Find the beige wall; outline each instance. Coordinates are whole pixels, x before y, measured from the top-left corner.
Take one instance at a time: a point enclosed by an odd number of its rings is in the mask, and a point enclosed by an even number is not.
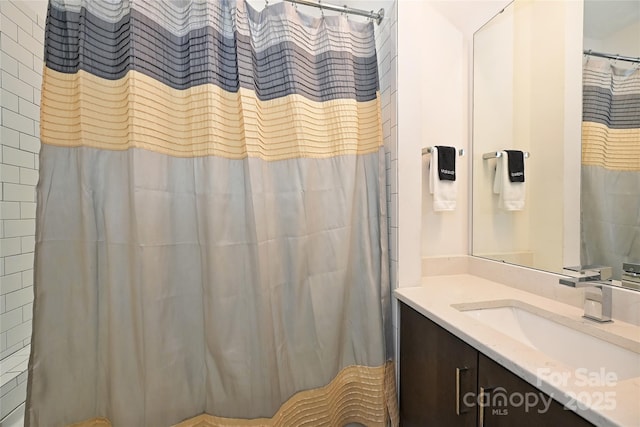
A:
[[[422,148],[435,145],[449,145],[468,149],[467,126],[468,121],[467,98],[467,53],[468,46],[462,33],[427,1],[409,1],[399,0],[398,5],[398,197],[399,286],[419,285],[421,277],[421,257],[427,254],[466,254],[468,250],[468,156],[458,164],[459,176],[458,209],[453,212],[434,213],[428,198],[425,177],[426,158],[421,155]]]

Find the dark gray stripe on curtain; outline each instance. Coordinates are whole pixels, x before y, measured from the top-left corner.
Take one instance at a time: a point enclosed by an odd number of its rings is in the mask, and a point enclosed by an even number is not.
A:
[[[640,92],[635,94],[613,95],[611,91],[602,87],[592,86],[585,86],[583,89],[583,121],[593,122],[602,124],[612,129],[629,129],[640,128]]]
[[[121,78],[130,70],[139,71],[173,88],[182,89],[209,83],[234,93],[240,87],[254,90],[262,101],[297,93],[318,102],[336,99],[354,99],[361,102],[375,99],[378,88],[377,60],[375,55],[368,57],[358,57],[348,52],[331,50],[313,55],[293,41],[282,42],[257,52],[253,49],[250,37],[237,33],[235,40],[224,37],[211,26],[193,30],[184,36],[176,36],[134,9],[117,23],[105,21],[82,9],[80,13],[61,10],[50,6],[45,43],[45,64],[51,69],[65,73],[75,73],[81,69],[103,78],[112,80]]]

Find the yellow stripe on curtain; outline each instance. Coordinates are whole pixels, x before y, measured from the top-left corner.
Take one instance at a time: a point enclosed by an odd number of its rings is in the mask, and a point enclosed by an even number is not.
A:
[[[325,387],[300,392],[291,397],[272,418],[248,419],[235,419],[219,417],[203,414],[177,424],[173,427],[286,427],[306,425],[321,426],[340,426],[352,423],[359,423],[369,427],[399,426],[399,418],[395,388],[395,364],[388,361],[385,365],[376,367],[358,366],[350,366],[345,368]],[[106,418],[94,418],[68,427],[112,427],[111,423]]]
[[[228,92],[215,85],[207,84],[183,90],[174,89],[136,71],[130,71],[123,79],[107,80],[83,71],[73,74],[60,73],[45,67],[41,112],[41,138],[43,144],[68,147],[82,146],[110,150],[144,149],[177,157],[217,156],[232,159],[255,157],[270,161],[298,158],[324,158],[348,154],[366,154],[376,152],[383,143],[380,112],[380,97],[368,102],[358,102],[352,99],[341,99],[323,102],[315,102],[296,94],[267,101],[258,100],[253,91],[241,88],[237,93]]]
[[[640,137],[640,128],[622,129],[612,129],[603,124],[592,122],[582,122],[582,165],[600,166],[608,170],[625,171],[640,171]]]

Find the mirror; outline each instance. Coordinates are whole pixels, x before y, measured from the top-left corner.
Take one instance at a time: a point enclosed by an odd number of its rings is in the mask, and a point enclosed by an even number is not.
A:
[[[561,272],[566,251],[576,264],[579,259],[579,238],[580,76],[582,42],[580,32],[574,29],[580,26],[580,19],[574,12],[575,2],[548,2],[514,1],[474,35],[473,142],[473,255],[550,271]],[[525,161],[525,182],[512,185],[524,187],[521,191],[522,209],[508,210],[501,206],[500,195],[494,193],[497,163],[504,159],[484,158],[486,154],[504,150],[521,150],[531,154]],[[565,248],[565,233],[574,233],[575,245]],[[574,224],[565,229],[564,223]]]
[[[472,255],[559,273],[567,266],[584,264],[585,241],[581,241],[581,134],[582,124],[583,2],[541,2],[516,0],[474,34],[473,83],[473,150]],[[502,161],[507,169],[506,159],[494,156],[504,150],[519,150],[531,154],[524,162],[525,182],[506,184],[504,178],[495,186],[497,165]],[[637,18],[634,23],[617,23],[619,38],[637,36],[628,44],[640,44]],[[588,13],[592,5],[600,2],[587,1],[584,5],[585,15],[608,20],[610,25],[614,14]],[[612,265],[595,257],[589,263]],[[640,211],[640,202],[635,208],[635,221]],[[640,233],[635,244],[640,248]],[[502,196],[495,192],[504,187]],[[609,5],[619,2],[603,1]],[[595,25],[587,22],[585,28]],[[621,267],[622,260],[616,262]]]

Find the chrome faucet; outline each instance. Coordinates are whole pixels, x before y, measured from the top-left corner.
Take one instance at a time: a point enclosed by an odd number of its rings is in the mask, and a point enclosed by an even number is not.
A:
[[[576,277],[559,278],[559,283],[563,285],[578,288],[585,287],[584,311],[583,317],[592,320],[602,323],[611,322],[612,308],[612,285],[610,279],[612,275],[612,271],[611,267],[605,267],[583,268],[575,269],[571,267],[567,270],[576,271],[580,274]]]

